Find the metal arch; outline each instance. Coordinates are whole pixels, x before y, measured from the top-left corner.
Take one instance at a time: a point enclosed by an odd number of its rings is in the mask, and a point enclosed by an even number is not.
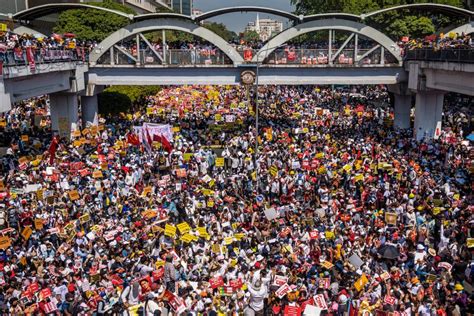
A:
[[[133,14],[127,14],[123,12],[106,8],[103,7],[79,3],[55,3],[53,4],[48,4],[37,6],[18,12],[12,16],[13,18],[19,20],[27,20],[45,16],[54,13],[56,13],[72,9],[94,9],[116,14],[117,15],[124,17],[130,20],[133,20]]]
[[[303,17],[302,22],[307,22],[315,20],[328,19],[333,18],[337,18],[349,20],[359,21],[361,20],[361,16],[353,14],[347,13],[324,13],[320,14],[317,14],[305,16]]]
[[[159,18],[177,18],[186,20],[193,21],[193,20],[190,16],[176,13],[149,13],[147,14],[143,14],[134,16],[133,18],[134,22],[138,22],[146,20],[154,19]]]
[[[89,60],[91,65],[95,65],[101,56],[106,52],[108,52],[111,47],[120,41],[134,35],[145,32],[165,29],[181,31],[193,34],[202,38],[213,44],[221,50],[232,60],[234,64],[239,64],[243,63],[243,57],[226,41],[211,31],[192,22],[180,19],[161,18],[159,19],[154,19],[146,20],[125,26],[125,27],[113,33],[103,40],[91,54]]]
[[[464,33],[465,34],[469,34],[474,33],[474,21],[471,21],[471,22],[455,28],[446,32],[446,34],[452,33],[451,32],[460,34]]]
[[[419,3],[417,4],[410,4],[402,5],[386,8],[365,14],[361,14],[361,18],[363,19],[394,10],[409,9],[431,9],[439,11],[453,14],[458,15],[462,15],[468,17],[474,17],[474,12],[469,10],[449,5],[432,3]]]
[[[326,19],[324,20],[315,20],[300,24],[290,28],[282,32],[271,39],[266,43],[254,57],[253,62],[261,62],[267,58],[276,48],[284,44],[290,40],[304,34],[315,31],[324,30],[341,30],[356,33],[368,37],[385,48],[395,56],[400,63],[402,61],[401,52],[397,44],[388,37],[379,31],[369,26],[353,21],[338,19]]]
[[[198,22],[203,20],[222,15],[229,13],[240,12],[261,12],[275,15],[287,18],[294,21],[301,21],[303,17],[302,16],[298,16],[288,12],[272,8],[255,6],[237,6],[231,7],[223,8],[206,12],[200,15],[193,17]]]

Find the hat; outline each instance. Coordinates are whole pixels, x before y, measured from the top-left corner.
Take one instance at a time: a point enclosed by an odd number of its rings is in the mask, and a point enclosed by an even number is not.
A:
[[[418,244],[417,246],[417,250],[424,250],[425,249],[423,245],[422,244]]]
[[[461,284],[457,283],[454,288],[455,291],[463,291],[464,288]]]
[[[413,284],[415,284],[419,283],[419,279],[417,277],[413,277],[411,280],[412,285]]]
[[[265,258],[263,256],[259,254],[258,256],[257,254],[256,261],[261,261]]]
[[[436,250],[432,248],[429,248],[428,251],[429,254],[434,257],[436,256]]]

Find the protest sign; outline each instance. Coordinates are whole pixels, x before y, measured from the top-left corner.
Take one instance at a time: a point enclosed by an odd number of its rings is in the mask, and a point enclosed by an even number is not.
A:
[[[281,287],[276,290],[275,294],[278,298],[282,299],[288,292],[290,292],[291,289],[290,286],[286,283],[281,286]]]
[[[313,297],[314,301],[316,307],[320,308],[322,310],[327,310],[328,308],[326,301],[323,294],[318,294]]]

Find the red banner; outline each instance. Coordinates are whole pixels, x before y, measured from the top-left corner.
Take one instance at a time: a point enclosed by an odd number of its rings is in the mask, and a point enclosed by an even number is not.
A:
[[[220,277],[212,278],[209,281],[211,289],[212,288],[217,288],[224,285],[223,277],[221,275]]]
[[[35,62],[34,58],[33,49],[31,47],[27,47],[26,50],[26,55],[27,61],[29,65],[30,69],[31,72],[35,72]]]

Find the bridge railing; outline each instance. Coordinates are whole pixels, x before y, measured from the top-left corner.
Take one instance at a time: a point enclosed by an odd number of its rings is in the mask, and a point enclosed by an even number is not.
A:
[[[88,60],[88,51],[82,48],[70,49],[55,49],[31,49],[33,59],[36,64],[54,63],[58,62],[73,61],[79,61],[84,62]],[[22,66],[28,64],[27,52],[26,48],[24,49],[9,49],[5,51],[0,51],[0,60],[3,64],[4,67],[13,66]]]
[[[232,61],[222,52],[218,50],[206,50],[190,49],[192,50],[172,49],[166,50],[164,53],[162,49],[153,51],[150,49],[143,49],[139,51],[139,56],[137,56],[137,52],[122,47],[121,50],[114,49],[112,57],[109,53],[102,56],[98,64],[129,65],[135,65],[139,61],[141,65],[173,65],[177,66],[182,65],[188,66],[199,65],[217,65],[232,64]]]
[[[423,48],[407,50],[405,54],[405,60],[409,61],[410,60],[433,61],[448,62],[474,63],[474,47],[470,48],[451,48],[443,49]]]
[[[357,52],[358,62],[355,58],[355,49],[344,49],[338,53],[338,49],[332,49],[332,56],[338,55],[331,61],[329,57],[329,50],[327,49],[296,49],[292,50],[278,49],[274,51],[268,56],[264,62],[265,64],[286,65],[327,65],[329,64],[351,66],[364,65],[373,65],[382,63],[381,53],[377,51],[370,53],[365,56],[369,49],[359,49]],[[253,57],[258,53],[258,50],[252,49],[246,49],[242,50],[238,50],[246,62],[251,62]],[[388,54],[385,54],[384,59],[384,64],[395,64],[398,62]]]

